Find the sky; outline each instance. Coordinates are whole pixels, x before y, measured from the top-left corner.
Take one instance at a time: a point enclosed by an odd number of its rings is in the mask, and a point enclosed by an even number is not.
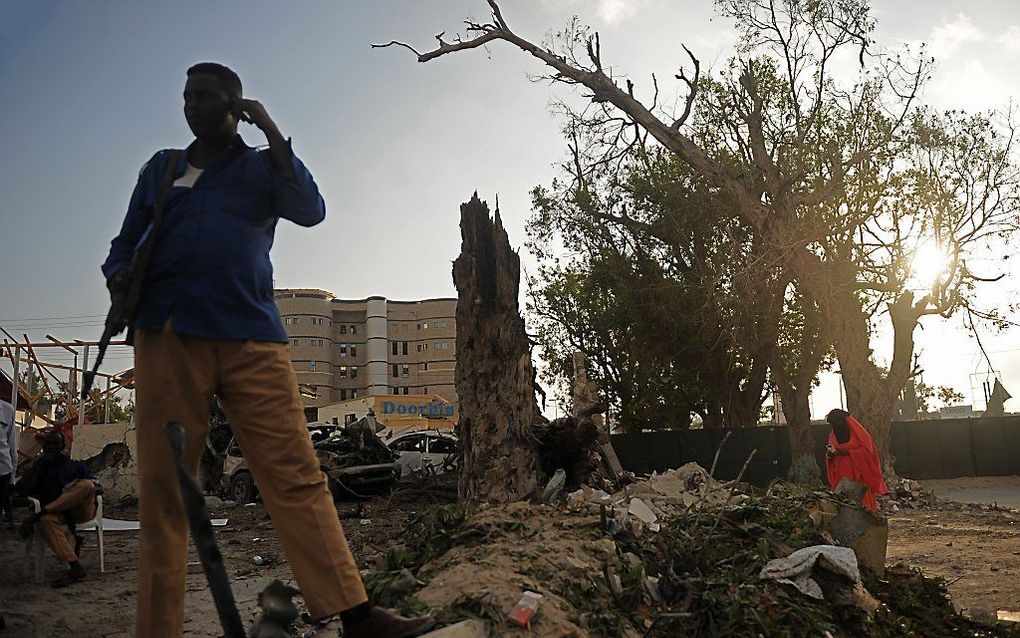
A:
[[[397,300],[455,295],[450,267],[459,250],[458,207],[476,191],[492,205],[497,197],[512,244],[522,246],[530,210],[528,191],[552,180],[565,151],[558,118],[549,111],[552,99],[581,100],[568,88],[529,81],[528,74],[543,70],[532,59],[502,43],[420,64],[404,48],[372,49],[369,44],[398,39],[427,50],[435,33],[457,31],[465,17],[488,18],[484,0],[380,0],[373,2],[226,0],[215,2],[140,3],[128,1],[0,0],[0,137],[4,142],[0,187],[0,325],[17,336],[97,339],[108,301],[99,267],[121,222],[139,168],[157,149],[185,146],[192,140],[182,115],[181,93],[187,66],[209,59],[232,66],[243,79],[246,96],[261,100],[317,180],[327,204],[327,221],[309,230],[281,222],[272,254],[277,287],[321,287],[348,299],[380,294]],[[1002,107],[1020,95],[1020,4],[1010,0],[955,1],[875,0],[878,45],[925,42],[940,62],[924,98],[935,107],[977,110]],[[536,40],[566,25],[573,14],[600,31],[604,59],[646,91],[652,74],[668,78],[684,60],[683,43],[708,67],[721,67],[736,37],[729,23],[715,15],[711,0],[515,0],[503,2],[504,16],[518,33]],[[986,368],[961,320],[928,320],[916,335],[925,382],[955,386],[971,400],[971,387]],[[1020,333],[983,331],[982,340],[1006,386],[1020,396]],[[838,403],[838,382],[826,374],[812,402],[817,415]],[[108,372],[131,366],[129,349],[111,349]],[[990,302],[1014,300],[1016,277],[989,295]],[[261,133],[243,124],[242,134],[251,145],[265,143]],[[45,359],[68,363],[72,355],[55,351]],[[535,262],[521,249],[526,271]]]

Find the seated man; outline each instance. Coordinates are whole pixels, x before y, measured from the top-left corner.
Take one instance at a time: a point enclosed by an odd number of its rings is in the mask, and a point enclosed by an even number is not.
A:
[[[58,432],[51,432],[44,438],[42,455],[31,464],[15,485],[15,492],[20,496],[37,498],[43,507],[21,525],[19,532],[23,539],[28,538],[36,528],[44,538],[62,565],[68,565],[68,570],[53,582],[53,587],[63,587],[83,579],[86,574],[78,559],[78,547],[72,548],[65,533],[65,524],[70,526],[73,532],[75,525],[94,519],[96,512],[96,484],[94,478],[82,462],[73,460],[66,454],[64,437]]]

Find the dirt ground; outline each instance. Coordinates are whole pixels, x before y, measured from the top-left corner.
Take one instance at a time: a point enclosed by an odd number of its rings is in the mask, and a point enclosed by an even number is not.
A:
[[[85,581],[63,589],[53,589],[49,584],[59,571],[54,559],[48,561],[45,581],[39,585],[25,575],[26,560],[21,542],[4,521],[0,534],[0,613],[6,618],[7,630],[0,633],[5,638],[68,636],[79,638],[133,636],[134,597],[136,592],[138,532],[105,532],[106,573],[99,573],[98,551],[94,532],[87,534],[82,561],[89,573]],[[243,620],[248,624],[254,617],[257,594],[276,577],[290,584],[291,576],[268,517],[262,506],[231,506],[211,511],[213,518],[228,518],[227,527],[216,528],[218,543],[223,554]],[[354,503],[341,503],[338,508],[351,547],[362,568],[373,566],[378,555],[401,535],[409,517],[426,505],[379,498],[363,506],[362,518],[357,517]],[[221,632],[211,597],[197,557],[192,549],[187,584],[185,635],[198,637],[221,636]],[[137,508],[114,508],[106,506],[106,518],[137,520]],[[317,635],[337,636],[337,623],[332,623]],[[252,560],[256,556],[270,559],[270,565],[256,566]]]
[[[903,562],[921,569],[926,574],[948,579],[955,604],[965,610],[1020,610],[1020,512],[978,508],[961,510],[953,506],[936,510],[906,510],[890,513],[889,563]],[[109,532],[105,535],[107,572],[100,575],[94,534],[89,535],[82,558],[90,578],[67,589],[53,590],[48,583],[57,573],[54,561],[48,562],[46,580],[39,585],[24,577],[25,556],[15,533],[4,526],[0,531],[0,612],[6,617],[8,629],[1,635],[15,637],[72,635],[78,637],[124,637],[134,635],[132,623],[136,576],[137,532]],[[237,506],[215,510],[212,515],[230,519],[226,528],[217,528],[217,535],[245,622],[253,617],[257,593],[275,577],[288,582],[290,575],[269,520],[261,506]],[[338,507],[352,549],[363,568],[372,567],[385,548],[398,542],[409,518],[429,505],[422,501],[377,498],[363,506],[360,518],[353,503],[342,503]],[[186,636],[220,636],[219,624],[196,556],[187,581]],[[107,508],[107,517],[134,520],[138,513],[135,508]],[[336,623],[319,631],[318,636],[336,636]],[[271,565],[257,566],[252,561],[255,555],[270,559]]]

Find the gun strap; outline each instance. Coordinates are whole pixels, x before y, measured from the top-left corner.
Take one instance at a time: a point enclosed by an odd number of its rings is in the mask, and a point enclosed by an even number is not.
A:
[[[135,256],[135,261],[132,265],[133,272],[131,286],[138,289],[131,291],[136,298],[141,289],[147,267],[165,215],[166,204],[182,151],[178,149],[174,149],[169,152],[154,207],[148,235],[143,244],[138,247]]]

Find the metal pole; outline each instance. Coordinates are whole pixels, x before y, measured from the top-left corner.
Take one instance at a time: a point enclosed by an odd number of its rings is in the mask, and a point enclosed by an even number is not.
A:
[[[104,423],[109,423],[111,398],[111,378],[107,376],[106,387],[105,407],[104,412]]]
[[[12,415],[16,415],[18,405],[19,387],[20,349],[19,345],[15,344],[15,355],[13,363],[12,392],[11,404],[13,409]],[[18,452],[17,447],[20,436],[13,436],[14,443],[13,456],[16,465],[18,457]],[[17,467],[13,471],[16,475]],[[12,422],[12,428],[16,424]],[[16,421],[15,417],[12,421]]]
[[[17,411],[18,399],[20,364],[20,345],[16,343],[14,344],[15,352],[13,367],[12,390],[11,404],[15,412]]]
[[[75,380],[75,370],[77,366],[68,371],[69,376],[67,386],[67,390],[65,398],[65,419],[69,419],[74,408],[73,399],[73,388]]]
[[[34,383],[34,372],[33,359],[30,357],[28,361],[27,376],[27,383],[26,385],[28,394],[33,397],[35,392]],[[26,414],[25,423],[27,426],[31,426],[34,420],[34,410],[29,410]]]
[[[84,346],[83,363],[81,372],[82,374],[82,388],[84,385],[84,376],[85,372],[88,368],[89,362],[89,353],[90,345]],[[81,426],[84,422],[85,410],[85,397],[81,396],[79,399],[79,408],[77,425]]]

